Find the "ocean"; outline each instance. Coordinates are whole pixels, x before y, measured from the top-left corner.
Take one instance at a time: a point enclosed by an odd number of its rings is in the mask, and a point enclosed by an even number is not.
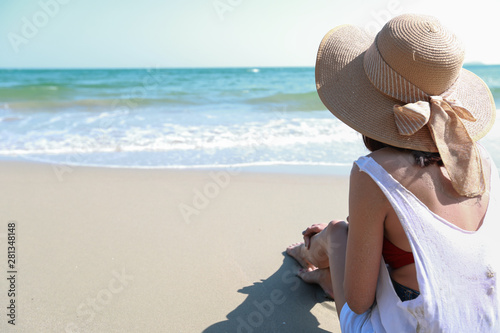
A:
[[[356,157],[366,154],[360,135],[339,121],[323,106],[316,93],[313,68],[225,68],[203,69],[149,69],[42,70],[0,70],[0,158],[90,166],[150,168],[216,168],[239,167],[257,171],[347,173]],[[500,102],[500,65],[471,65],[465,67],[478,75],[489,85],[498,106]],[[499,122],[482,141],[492,154],[497,164],[500,164]]]

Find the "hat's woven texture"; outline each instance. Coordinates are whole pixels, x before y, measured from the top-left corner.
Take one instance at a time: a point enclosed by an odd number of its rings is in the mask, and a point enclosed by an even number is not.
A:
[[[463,47],[459,40],[439,23],[435,18],[417,15],[401,15],[387,23],[376,37],[353,25],[344,25],[331,30],[323,39],[318,51],[316,67],[316,81],[318,93],[325,106],[342,121],[357,131],[371,138],[394,146],[416,150],[438,152],[437,148],[426,125],[413,135],[402,135],[398,132],[393,109],[394,105],[403,104],[409,102],[404,98],[397,98],[383,90],[386,83],[373,82],[367,73],[365,57],[366,51],[371,47],[392,71],[400,76],[398,83],[403,79],[430,96],[440,95],[449,91],[452,97],[472,114],[476,121],[461,119],[471,138],[476,141],[483,137],[490,129],[495,119],[495,105],[489,89],[482,80],[472,73],[462,68],[464,53]],[[401,91],[407,91],[406,86],[401,85]],[[390,78],[383,79],[390,83]]]

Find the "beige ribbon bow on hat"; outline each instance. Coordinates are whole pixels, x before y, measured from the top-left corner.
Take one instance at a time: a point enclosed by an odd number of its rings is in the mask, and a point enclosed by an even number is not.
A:
[[[474,197],[485,192],[485,183],[481,159],[480,155],[475,144],[461,120],[475,121],[474,116],[457,101],[452,99],[444,99],[440,96],[429,96],[429,102],[419,101],[402,106],[398,105],[393,106],[396,125],[400,134],[407,136],[413,135],[424,126],[427,125],[440,154],[443,163],[447,170],[454,188],[461,196]]]

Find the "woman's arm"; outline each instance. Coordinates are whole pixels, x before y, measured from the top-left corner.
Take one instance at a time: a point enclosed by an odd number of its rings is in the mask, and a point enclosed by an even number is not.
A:
[[[384,233],[384,222],[388,212],[390,204],[383,193],[370,176],[359,170],[358,166],[354,165],[351,171],[349,197],[349,226],[346,259],[346,267],[344,281],[344,287],[346,300],[352,311],[359,314],[368,310],[374,302],[381,258]]]

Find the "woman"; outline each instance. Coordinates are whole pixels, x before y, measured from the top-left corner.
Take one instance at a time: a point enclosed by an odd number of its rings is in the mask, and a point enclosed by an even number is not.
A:
[[[350,174],[349,222],[339,221],[309,227],[303,234],[305,243],[291,245],[287,250],[303,267],[298,275],[307,282],[320,284],[335,300],[343,332],[359,331],[392,332],[500,332],[499,297],[497,286],[500,246],[496,229],[499,215],[497,199],[500,183],[498,172],[485,151],[477,142],[489,131],[495,119],[495,106],[489,89],[478,77],[462,68],[464,54],[461,43],[433,17],[414,15],[401,15],[389,21],[375,37],[353,26],[345,25],[331,30],[324,38],[319,48],[316,66],[316,78],[318,93],[326,107],[341,120],[362,134],[367,147],[373,153],[356,161]]]

